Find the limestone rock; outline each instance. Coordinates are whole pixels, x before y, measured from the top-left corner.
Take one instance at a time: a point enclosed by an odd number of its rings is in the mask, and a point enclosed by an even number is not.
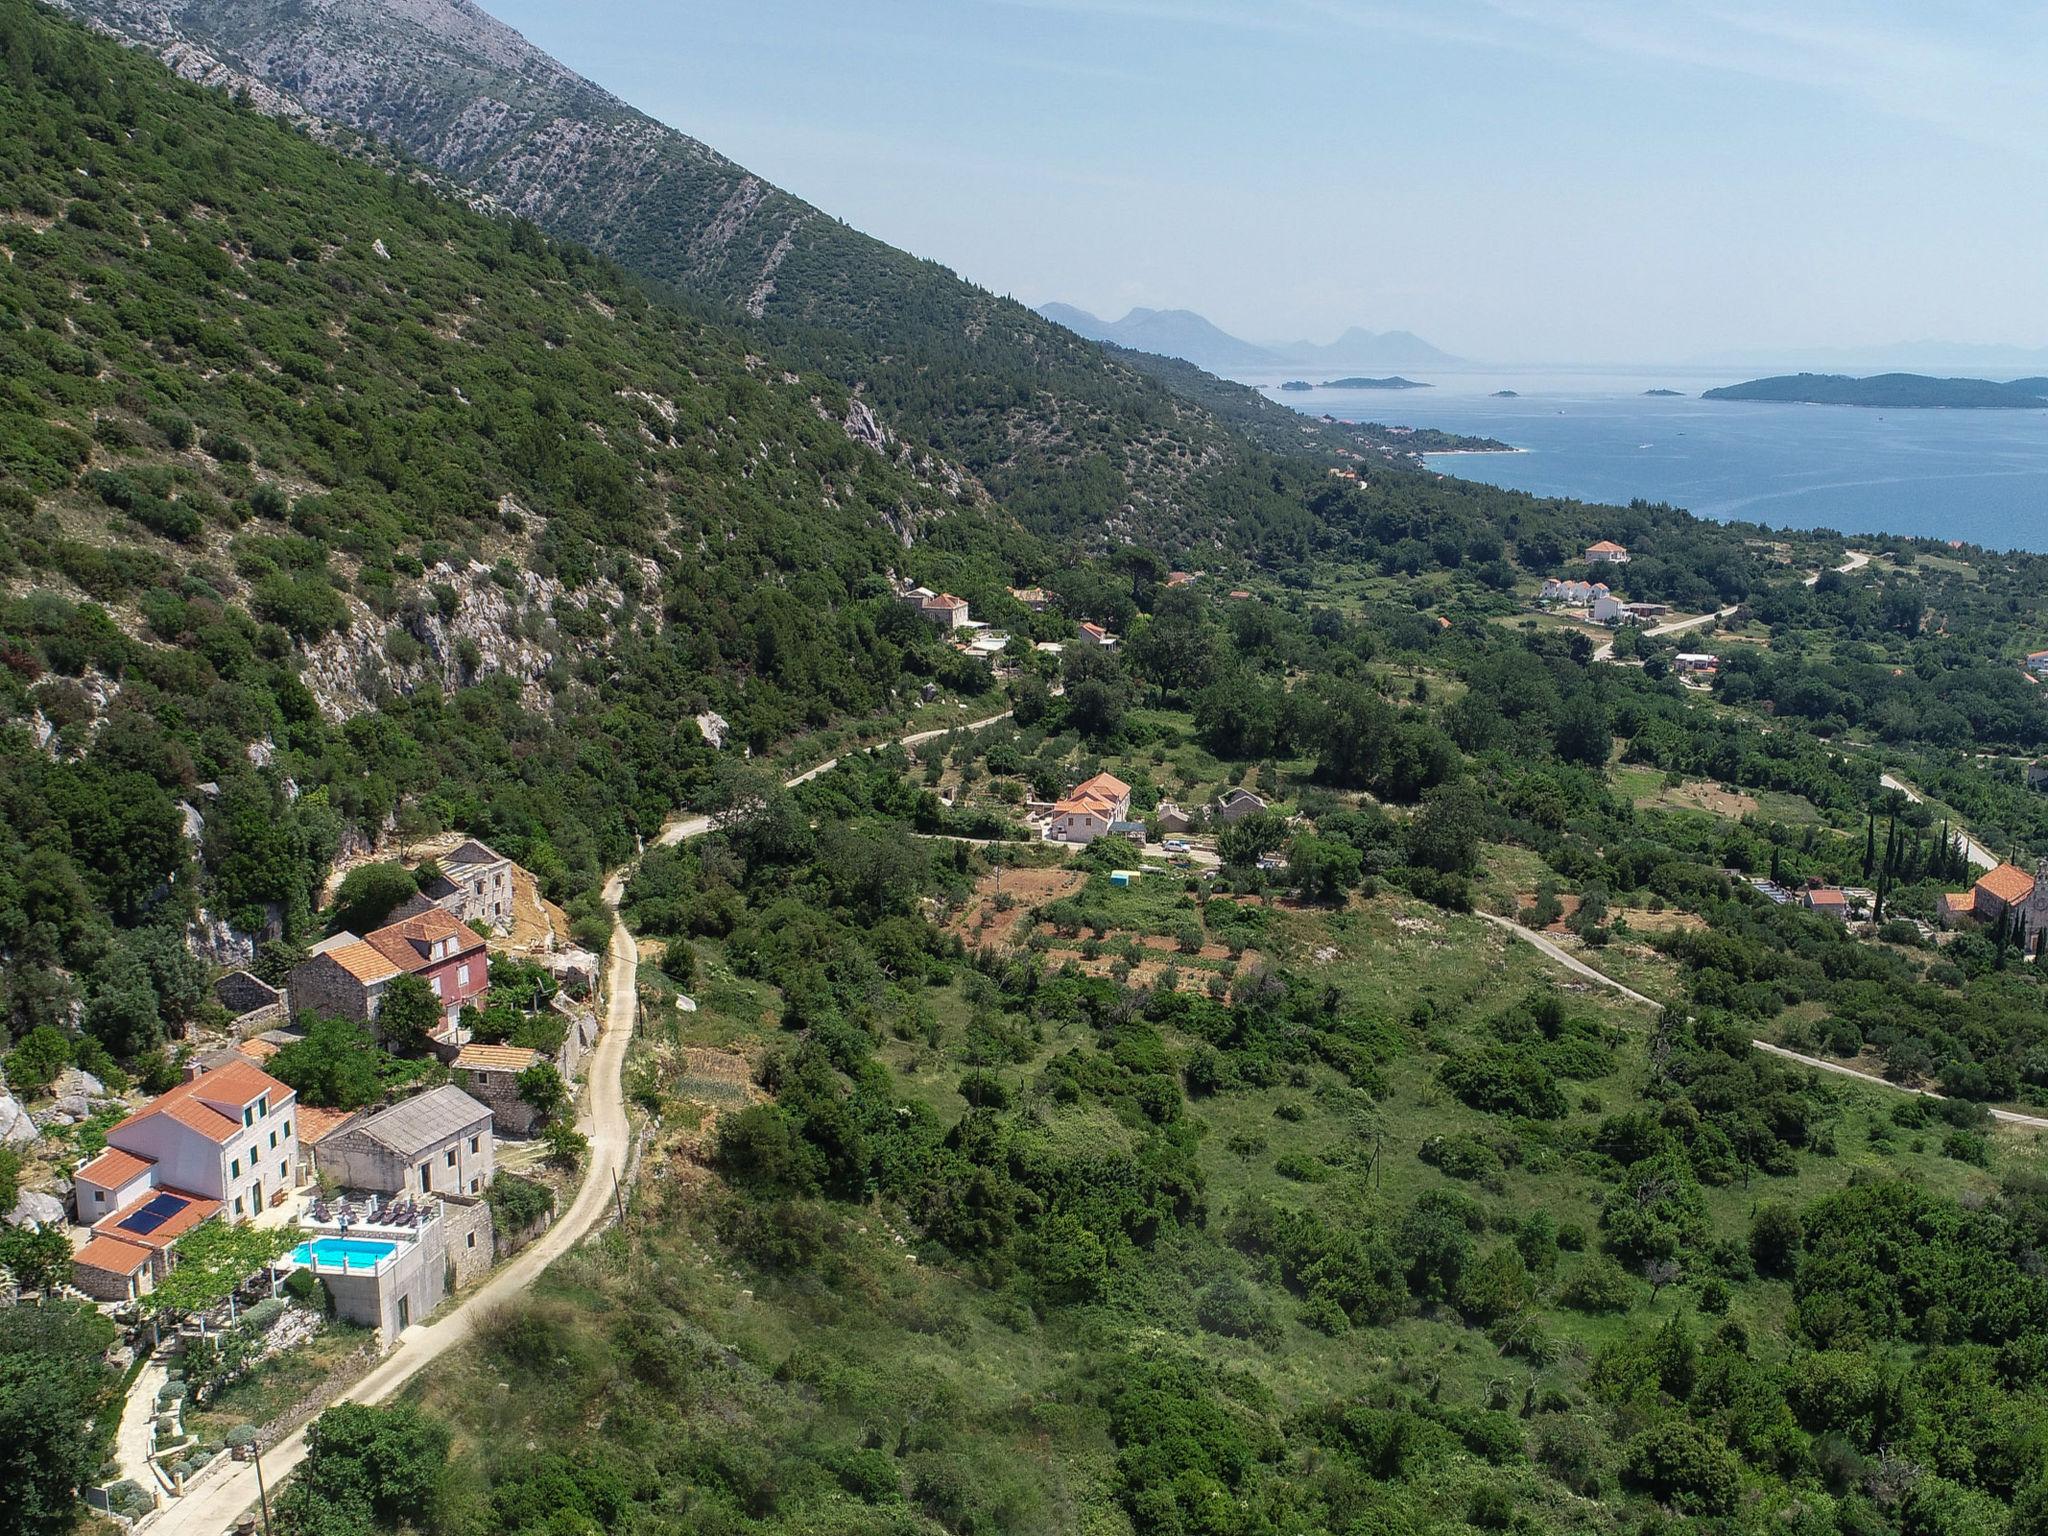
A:
[[[20,1146],[36,1140],[40,1132],[26,1110],[10,1093],[0,1093],[0,1146]]]
[[[33,1224],[39,1226],[61,1226],[65,1223],[67,1214],[64,1203],[56,1196],[38,1191],[23,1191],[6,1220],[9,1225],[18,1227]]]

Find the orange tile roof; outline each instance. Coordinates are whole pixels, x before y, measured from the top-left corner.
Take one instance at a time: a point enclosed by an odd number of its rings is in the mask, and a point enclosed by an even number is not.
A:
[[[234,1048],[235,1052],[259,1064],[275,1055],[281,1048],[276,1042],[257,1037],[239,1042]]]
[[[147,1234],[128,1233],[113,1239],[124,1244],[138,1243],[149,1248],[161,1249],[169,1247],[176,1239],[218,1213],[221,1208],[221,1202],[165,1186],[160,1186],[94,1224],[93,1230],[98,1236],[111,1237],[119,1230],[119,1223],[151,1200],[165,1194],[177,1195],[189,1202],[186,1206]]]
[[[534,1049],[503,1045],[472,1043],[463,1046],[451,1064],[457,1069],[501,1070],[522,1071],[538,1062],[541,1054]]]
[[[1974,911],[1975,903],[1975,891],[1968,891],[1944,894],[1942,899],[1951,913],[1961,913]]]
[[[2033,890],[2034,880],[2027,872],[2015,865],[2006,863],[1988,872],[1975,882],[1975,890],[1987,892],[2007,903],[2025,900]]]
[[[357,981],[367,984],[390,980],[403,970],[378,949],[365,940],[359,939],[352,943],[341,945],[324,952],[325,956],[339,966]]]
[[[109,1147],[77,1171],[75,1176],[106,1188],[116,1188],[149,1171],[154,1165],[153,1161],[122,1149]]]
[[[1054,804],[1053,811],[1054,815],[1094,815],[1107,820],[1114,819],[1116,809],[1113,803],[1092,796],[1062,799]]]
[[[179,1084],[109,1128],[109,1135],[157,1115],[166,1115],[215,1141],[224,1142],[242,1128],[239,1117],[229,1117],[204,1102],[205,1098],[243,1107],[266,1094],[290,1097],[292,1089],[251,1063],[235,1061]]]
[[[1128,796],[1131,792],[1131,786],[1110,773],[1100,772],[1076,786],[1075,795],[1100,794],[1113,798]]]
[[[1846,897],[1839,888],[1816,888],[1808,891],[1808,899],[1811,904],[1846,905]]]
[[[300,1106],[297,1111],[297,1139],[302,1147],[314,1144],[336,1129],[354,1118],[357,1112],[353,1110],[333,1109],[315,1106]]]
[[[430,963],[427,957],[432,944],[442,940],[456,940],[456,945],[448,954],[457,955],[482,949],[485,943],[481,937],[442,908],[434,907],[418,915],[376,930],[366,937],[364,943],[393,964],[406,971],[414,971]]]
[[[1588,552],[1625,552],[1625,546],[1612,541],[1603,539],[1588,546]]]
[[[149,1249],[103,1235],[93,1237],[71,1257],[75,1265],[115,1274],[131,1276],[151,1260]]]

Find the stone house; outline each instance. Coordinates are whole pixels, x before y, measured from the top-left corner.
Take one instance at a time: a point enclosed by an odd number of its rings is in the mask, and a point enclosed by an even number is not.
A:
[[[436,861],[440,874],[424,883],[421,894],[462,923],[480,923],[497,930],[509,926],[513,916],[512,862],[477,840],[469,839]]]
[[[402,974],[418,974],[441,1003],[442,1019],[436,1039],[460,1044],[460,1010],[466,1005],[482,1006],[488,987],[487,947],[479,934],[439,906],[432,906],[361,937],[345,932],[325,938],[291,974],[289,988],[292,1009],[370,1023],[377,1018],[391,983]]]
[[[1215,804],[1214,813],[1217,819],[1226,824],[1237,822],[1252,814],[1265,811],[1269,803],[1260,795],[1242,788],[1233,788],[1218,798]]]
[[[283,993],[246,970],[234,970],[218,979],[213,988],[215,998],[233,1017],[233,1027],[236,1035],[248,1035],[273,1027],[283,1019]]]
[[[450,1065],[455,1082],[491,1111],[494,1129],[513,1135],[529,1135],[538,1119],[538,1111],[519,1095],[518,1076],[545,1059],[540,1051],[514,1046],[473,1043],[465,1044]]]
[[[314,1155],[320,1171],[335,1178],[344,1188],[389,1193],[480,1195],[495,1173],[492,1110],[452,1084],[440,1086],[378,1112],[322,1138]]]

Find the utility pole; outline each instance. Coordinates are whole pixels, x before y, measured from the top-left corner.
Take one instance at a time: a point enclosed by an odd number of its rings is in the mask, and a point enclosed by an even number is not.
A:
[[[617,1210],[619,1223],[623,1228],[626,1218],[622,1190],[617,1169],[615,1167],[612,1172],[614,1185],[615,1203]]]
[[[261,1445],[259,1440],[252,1445],[253,1456],[259,1488],[259,1500],[264,1536],[271,1536],[271,1524],[266,1485],[261,1462]]]

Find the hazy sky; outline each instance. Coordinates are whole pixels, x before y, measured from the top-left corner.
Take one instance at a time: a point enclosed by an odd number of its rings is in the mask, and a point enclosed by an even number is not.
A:
[[[1193,308],[1250,339],[1329,338],[1346,325],[1410,329],[1457,353],[1494,361],[1675,361],[1714,351],[1875,344],[1918,338],[2048,344],[2048,9],[2015,0],[1950,0],[1942,6],[1777,0],[895,0],[482,0],[486,7],[601,85],[860,228],[1032,303],[1058,298],[1113,317],[1132,305]]]

